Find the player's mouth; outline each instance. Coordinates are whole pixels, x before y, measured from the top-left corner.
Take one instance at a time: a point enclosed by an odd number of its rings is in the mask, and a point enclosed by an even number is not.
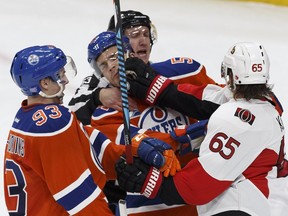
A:
[[[148,50],[145,49],[137,51],[137,55],[140,57],[145,57],[147,55],[147,51]]]
[[[120,75],[118,71],[113,75],[113,79],[115,79],[119,77]]]

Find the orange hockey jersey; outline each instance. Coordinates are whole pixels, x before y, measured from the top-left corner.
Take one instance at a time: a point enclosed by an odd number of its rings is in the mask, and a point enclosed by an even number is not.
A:
[[[142,133],[144,132],[150,136],[161,139],[172,145],[172,146],[175,151],[178,147],[178,143],[172,142],[169,133],[173,131],[174,128],[180,125],[187,125],[196,121],[176,111],[169,108],[151,107],[139,100],[134,98],[137,102],[138,110],[132,111],[130,113],[130,131],[132,137],[138,133]],[[151,65],[158,73],[171,79],[176,83],[188,83],[196,85],[211,84],[216,84],[206,73],[205,67],[196,61],[190,58],[184,58],[173,58],[164,62],[156,63]],[[150,200],[139,194],[134,194],[128,193],[126,200],[127,204],[127,213],[130,215],[152,215],[177,215],[186,216],[197,215],[195,208],[195,206],[188,206],[178,205],[168,206],[162,203],[158,198]],[[119,112],[113,109],[101,106],[96,109],[92,115],[91,124],[104,133],[111,140],[118,144],[124,143],[123,129],[124,129],[122,112]],[[109,163],[104,154],[100,158],[101,164]],[[183,165],[192,158],[183,158]],[[163,133],[157,133],[152,131],[157,131]],[[109,152],[107,150],[105,154]]]
[[[104,171],[89,142],[101,144],[111,142],[105,136],[98,131],[92,128],[87,128],[87,132],[77,121],[75,115],[70,113],[65,107],[57,104],[36,104],[31,106],[27,106],[27,101],[25,100],[15,117],[12,127],[8,136],[5,153],[4,172],[4,187],[6,204],[9,213],[14,215],[55,215],[59,216],[64,215],[91,215],[108,216],[112,215],[102,190],[106,182],[106,176]],[[118,158],[121,153],[121,146],[118,154],[110,153]]]

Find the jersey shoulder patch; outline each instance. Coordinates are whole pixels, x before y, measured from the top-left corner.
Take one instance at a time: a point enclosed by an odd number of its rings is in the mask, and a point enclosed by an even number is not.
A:
[[[58,131],[62,129],[68,125],[71,121],[72,115],[66,107],[56,104],[41,104],[28,109],[22,108],[17,113],[13,123],[13,128],[18,129],[25,132],[36,133],[49,133]]]
[[[103,106],[98,106],[94,111],[92,115],[92,119],[94,120],[98,120],[104,118],[104,117],[113,115],[120,112],[117,111],[117,110]]]
[[[203,67],[200,63],[196,61],[191,58],[185,57],[175,57],[168,60],[161,62],[151,64],[151,67],[157,71],[160,74],[164,76],[169,78],[177,76],[182,75],[193,73],[198,73],[201,69]]]
[[[81,85],[79,86],[81,87],[85,87],[88,88],[86,87],[87,85],[89,90],[93,90],[94,89],[98,86],[99,82],[99,80],[93,73],[93,75],[85,77],[82,81]]]
[[[82,81],[81,85],[79,86],[89,85],[92,79],[92,76],[89,76],[85,77]]]

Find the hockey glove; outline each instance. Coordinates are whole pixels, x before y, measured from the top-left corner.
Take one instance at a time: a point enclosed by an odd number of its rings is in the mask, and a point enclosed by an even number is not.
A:
[[[137,58],[128,58],[125,63],[127,78],[129,92],[134,96],[138,98],[143,100],[150,105],[155,105],[158,99],[161,94],[173,81],[161,75],[158,75],[150,65],[144,63],[141,59]]]
[[[180,155],[184,155],[192,151],[198,150],[206,134],[208,120],[202,120],[200,121],[195,123],[187,126],[188,125],[179,126],[173,130],[170,134],[172,138],[180,143],[180,149],[179,153]]]
[[[162,172],[163,172],[165,177],[168,177],[169,175],[173,176],[177,173],[176,172],[181,170],[181,167],[179,162],[173,151],[172,147],[163,141],[158,139],[149,137],[145,134],[138,134],[132,138],[132,152],[133,156],[139,156],[144,162],[157,168]]]
[[[125,157],[121,157],[115,165],[115,169],[117,174],[117,179],[120,187],[129,192],[137,192],[142,194],[148,198],[152,199],[156,197],[160,187],[162,183],[162,175],[160,171],[154,167],[151,167],[142,161],[140,158],[134,157],[134,164],[127,164]]]

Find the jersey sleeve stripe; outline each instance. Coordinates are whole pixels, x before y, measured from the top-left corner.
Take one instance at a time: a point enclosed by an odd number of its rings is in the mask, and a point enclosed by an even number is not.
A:
[[[122,125],[118,127],[117,131],[117,135],[115,139],[115,142],[118,144],[124,144],[125,142],[124,137],[125,139],[124,134],[124,126],[122,123]],[[133,138],[136,134],[143,133],[147,130],[143,129],[140,129],[137,127],[131,124],[129,129],[130,129],[131,138],[132,136]]]
[[[111,141],[107,139],[107,140],[102,143],[100,151],[98,155],[98,157],[101,163],[102,163],[103,158],[105,150],[109,143],[111,143]]]
[[[182,75],[180,75],[169,77],[169,79],[174,80],[184,79],[184,78],[197,75],[198,74],[202,71],[203,65],[200,65],[199,69],[198,67],[197,70],[186,73]]]
[[[89,125],[86,126],[82,125],[81,129],[85,134],[88,138],[90,142],[89,143],[90,152],[91,158],[94,164],[98,169],[98,170],[104,174],[106,174],[105,173],[98,157],[97,148],[97,143],[104,143],[107,139],[110,143],[111,142],[106,136],[101,133],[96,129],[93,128]],[[97,135],[101,134],[102,140],[97,140],[99,136]]]
[[[211,201],[220,194],[224,191],[231,185],[233,181],[218,180],[209,175],[202,166],[198,159],[196,159],[191,161],[179,172],[174,176],[173,180],[178,191],[183,200],[188,204],[202,205],[207,203]],[[190,195],[193,194],[193,196]]]
[[[109,111],[105,110],[101,111],[103,112],[103,114],[98,112],[102,112],[98,109],[97,116],[96,116],[93,114],[91,118],[93,119],[91,120],[97,121],[95,120],[99,120],[105,117],[116,114],[118,111],[114,111],[111,109],[107,110]]]
[[[87,168],[76,181],[75,181],[67,187],[65,188],[61,191],[53,195],[53,196],[55,200],[59,200],[60,199],[68,194],[76,188],[80,186],[89,176],[90,175],[92,174],[90,172]]]
[[[64,189],[53,196],[57,202],[61,205],[68,211],[75,211],[72,209],[75,209],[78,205],[82,203],[86,203],[85,206],[89,204],[92,201],[88,202],[87,200],[94,200],[95,198],[95,194],[94,194],[98,187],[93,180],[92,176],[89,170],[87,168],[77,180]]]
[[[97,186],[96,190],[94,190],[92,194],[84,200],[78,205],[72,209],[67,212],[71,215],[74,215],[80,211],[92,202],[100,195],[101,191],[102,190],[98,187]]]
[[[94,130],[90,136],[89,138],[91,143],[92,143],[93,149],[94,149],[97,156],[101,163],[103,156],[103,155],[108,144],[111,142],[104,134],[100,133],[99,132],[98,130]],[[98,144],[101,143],[101,145]]]

